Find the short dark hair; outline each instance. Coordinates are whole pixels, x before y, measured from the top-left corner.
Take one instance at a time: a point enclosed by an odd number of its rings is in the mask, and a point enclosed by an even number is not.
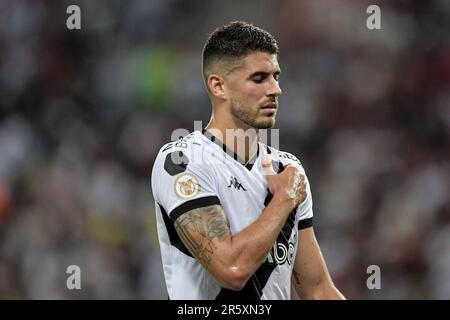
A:
[[[276,40],[270,33],[249,23],[242,21],[234,21],[218,28],[211,33],[204,47],[202,55],[203,57],[203,69],[205,74],[205,69],[213,60],[224,58],[237,58],[242,57],[248,53],[257,51],[266,52],[272,54],[278,54],[279,48]]]

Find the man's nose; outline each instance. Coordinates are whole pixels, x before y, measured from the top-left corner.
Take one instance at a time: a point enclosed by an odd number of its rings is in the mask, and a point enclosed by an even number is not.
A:
[[[278,81],[274,79],[272,79],[271,84],[271,86],[268,93],[268,96],[273,96],[277,97],[281,95],[282,94],[282,90],[281,89]]]

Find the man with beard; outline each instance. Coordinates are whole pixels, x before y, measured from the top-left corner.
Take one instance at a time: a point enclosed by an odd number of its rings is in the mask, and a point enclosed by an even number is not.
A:
[[[345,299],[333,284],[313,231],[312,197],[308,180],[300,161],[294,156],[262,143],[258,138],[258,130],[273,128],[279,107],[278,99],[282,92],[279,83],[280,69],[277,58],[278,48],[276,40],[266,31],[247,23],[238,21],[216,29],[209,37],[203,51],[203,75],[212,105],[212,118],[204,130],[194,132],[162,147],[155,162],[152,173],[152,188],[156,204],[157,222],[165,279],[170,299],[197,299],[242,300],[291,299],[291,287],[301,299]]]

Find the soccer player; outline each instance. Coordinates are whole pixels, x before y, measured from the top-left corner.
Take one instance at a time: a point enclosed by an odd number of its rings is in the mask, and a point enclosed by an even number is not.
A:
[[[170,299],[224,299],[228,300],[291,299],[291,286],[301,299],[345,299],[332,282],[313,230],[312,198],[309,183],[300,161],[293,155],[278,150],[259,141],[258,130],[273,128],[278,108],[278,99],[282,92],[279,84],[280,68],[277,60],[278,48],[276,40],[266,31],[245,22],[233,22],[215,30],[209,37],[203,51],[203,74],[212,105],[212,114],[209,124],[201,131],[197,131],[163,146],[159,152],[152,171],[152,189],[156,204],[157,224],[165,279]]]

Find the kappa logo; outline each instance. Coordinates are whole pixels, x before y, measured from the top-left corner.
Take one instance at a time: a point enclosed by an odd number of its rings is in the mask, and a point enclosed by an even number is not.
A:
[[[175,187],[175,193],[180,197],[184,199],[190,198],[193,197],[199,193],[200,189],[200,185],[198,181],[193,175],[189,174],[183,174],[176,179],[174,189]]]
[[[230,185],[229,183],[228,188],[231,188],[232,186],[236,189],[239,190],[243,189],[241,190],[247,191],[237,179],[236,177],[231,177],[230,181]]]

